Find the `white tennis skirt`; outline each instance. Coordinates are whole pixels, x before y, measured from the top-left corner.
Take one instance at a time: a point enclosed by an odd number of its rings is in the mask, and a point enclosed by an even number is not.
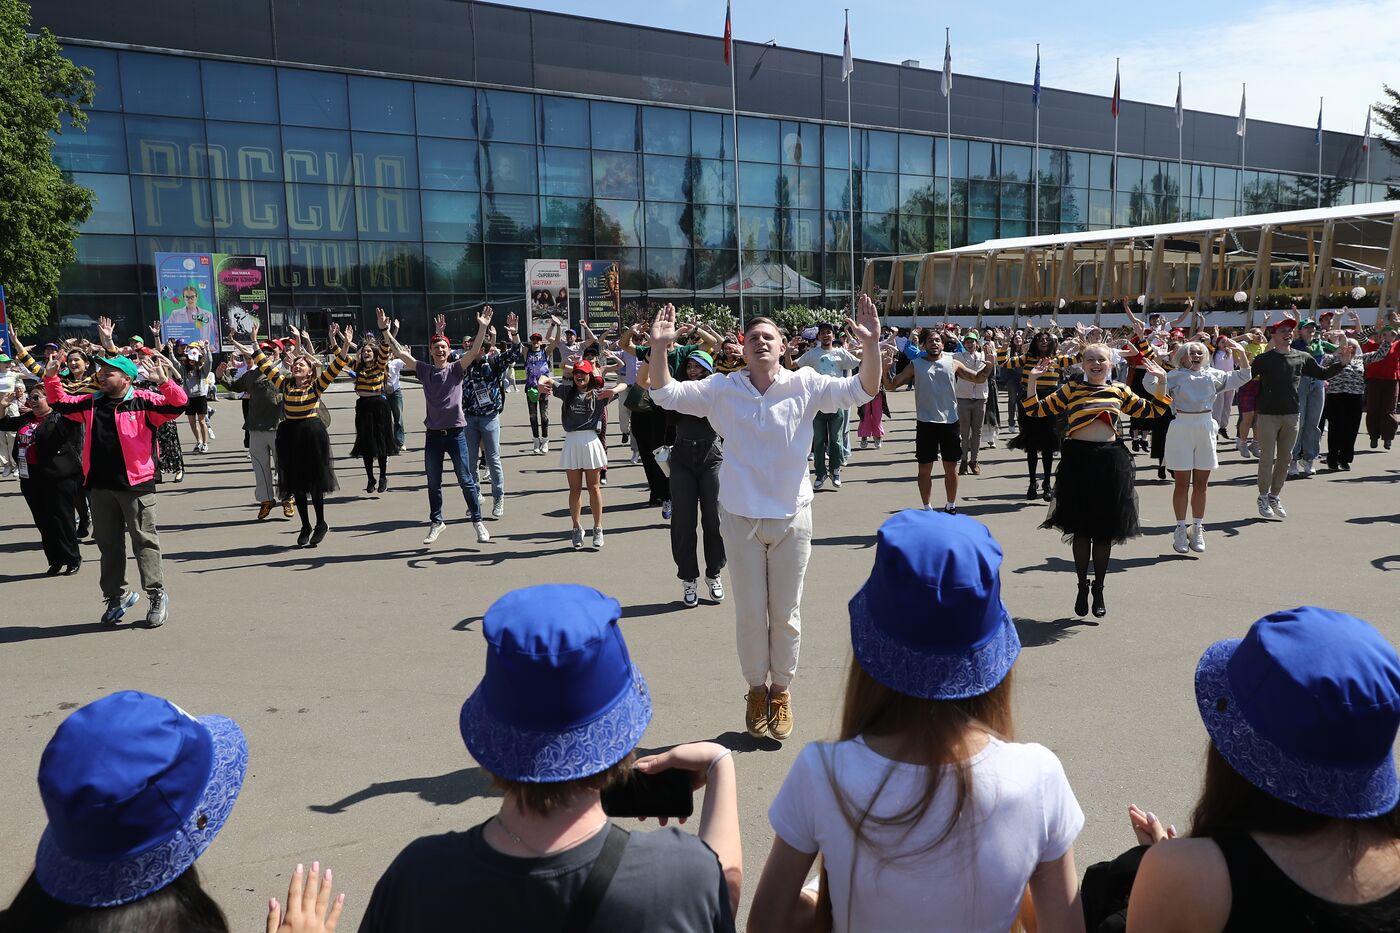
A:
[[[1194,470],[1215,470],[1219,464],[1215,443],[1217,426],[1210,412],[1194,414],[1177,414],[1169,426],[1165,442],[1163,463],[1166,468],[1173,471]]]
[[[596,470],[606,467],[608,463],[606,451],[596,432],[590,429],[566,432],[561,458],[561,466],[567,470]]]

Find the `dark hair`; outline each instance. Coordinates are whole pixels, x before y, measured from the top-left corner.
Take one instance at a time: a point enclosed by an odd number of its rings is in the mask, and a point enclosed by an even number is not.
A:
[[[1025,355],[1036,359],[1055,356],[1058,351],[1058,340],[1053,333],[1047,330],[1041,330],[1032,335],[1025,344]],[[1043,337],[1048,343],[1049,350],[1043,354],[1038,354],[1036,350],[1036,344]]]
[[[547,816],[553,811],[568,805],[577,794],[583,791],[602,791],[626,779],[634,769],[635,755],[634,751],[629,753],[623,759],[604,771],[588,777],[570,781],[540,783],[536,782],[530,783],[511,780],[488,773],[492,787],[506,794],[514,793],[521,810],[540,816]]]
[[[202,888],[196,867],[192,866],[170,884],[136,901],[115,907],[101,908],[76,907],[55,900],[41,888],[32,872],[7,910],[0,914],[0,933],[173,933],[231,933],[231,929],[220,907]]]

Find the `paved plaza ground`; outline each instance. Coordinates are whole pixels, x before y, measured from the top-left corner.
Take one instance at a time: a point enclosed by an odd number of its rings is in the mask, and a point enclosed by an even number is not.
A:
[[[490,603],[511,588],[548,581],[585,583],[616,596],[624,607],[624,633],[656,701],[645,748],[712,738],[736,750],[745,855],[745,912],[772,839],[765,812],[802,743],[833,735],[849,651],[846,603],[871,569],[875,528],[896,509],[914,505],[912,394],[896,393],[891,433],[882,450],[856,451],[843,489],[816,495],[814,546],[803,603],[804,640],[794,693],[795,733],[785,745],[744,736],[742,693],[729,605],[683,609],[660,510],[647,507],[641,468],[618,463],[606,491],[606,549],[573,553],[558,453],[532,457],[523,395],[508,395],[504,434],[507,508],[483,546],[460,519],[431,547],[421,546],[427,514],[419,432],[410,435],[409,452],[391,461],[391,491],[366,497],[358,462],[337,461],[343,489],[328,502],[329,537],[318,550],[295,550],[296,521],[256,521],[236,402],[219,403],[212,452],[189,457],[186,482],[159,491],[159,517],[172,615],[162,630],[101,627],[96,547],[86,544],[81,574],[51,580],[16,482],[0,482],[0,903],[6,903],[30,867],[44,817],[33,779],[42,749],[67,711],[117,689],[134,688],[168,696],[193,712],[230,714],[245,728],[252,752],[248,778],[231,821],[199,866],[237,929],[254,929],[270,896],[283,897],[290,868],[319,857],[348,896],[344,929],[354,930],[375,880],[404,843],[420,835],[470,827],[494,811],[497,800],[458,735],[458,711],[482,671],[481,615]],[[1003,448],[983,453],[984,475],[963,480],[962,510],[987,524],[1005,548],[1004,595],[1025,646],[1016,670],[1016,738],[1043,743],[1060,755],[1088,821],[1075,849],[1080,870],[1133,844],[1125,809],[1135,801],[1184,831],[1201,773],[1206,738],[1193,704],[1192,673],[1202,649],[1216,639],[1241,635],[1256,617],[1275,609],[1313,602],[1359,614],[1400,643],[1397,477],[1400,453],[1370,452],[1363,435],[1354,471],[1287,483],[1287,521],[1265,521],[1255,513],[1254,467],[1229,450],[1211,491],[1207,554],[1182,557],[1171,552],[1170,491],[1140,457],[1142,537],[1117,550],[1107,589],[1109,615],[1099,622],[1070,618],[1074,591],[1069,546],[1038,526],[1047,506],[1025,500],[1024,460]],[[351,445],[353,395],[333,393],[335,450],[344,458]],[[406,383],[408,422],[421,424],[420,394]],[[456,488],[446,494],[451,513],[462,515]]]

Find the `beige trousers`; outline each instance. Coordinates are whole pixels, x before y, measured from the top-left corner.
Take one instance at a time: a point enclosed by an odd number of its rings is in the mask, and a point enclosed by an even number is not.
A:
[[[757,519],[730,513],[720,505],[720,522],[735,609],[737,647],[743,676],[750,688],[769,684],[783,690],[790,686],[797,667],[801,633],[800,606],[803,581],[811,550],[812,522],[810,505],[804,506],[795,516],[785,519]]]
[[[1259,456],[1257,477],[1259,495],[1279,496],[1284,486],[1293,446],[1298,435],[1299,414],[1271,415],[1259,414],[1256,418],[1254,430],[1259,446]]]

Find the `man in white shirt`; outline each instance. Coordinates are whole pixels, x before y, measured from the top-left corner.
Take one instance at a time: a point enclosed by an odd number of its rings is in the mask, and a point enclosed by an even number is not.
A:
[[[832,413],[870,401],[879,389],[881,369],[878,314],[869,297],[861,297],[857,321],[848,320],[848,327],[862,342],[858,376],[841,378],[822,374],[814,368],[785,369],[781,363],[787,346],[776,324],[766,317],[747,321],[743,354],[748,368],[695,381],[673,382],[668,366],[648,368],[652,402],[663,408],[707,419],[725,442],[725,455],[720,471],[720,520],[734,595],[739,661],[750,690],[746,700],[746,727],[751,735],[787,739],[792,729],[790,686],[796,671],[800,638],[800,603],[803,579],[810,552],[812,487],[808,479],[806,457],[813,434],[813,421],[818,412]],[[664,355],[676,338],[675,309],[668,304],[657,317],[651,332],[652,354]]]
[[[814,419],[812,448],[815,470],[814,490],[820,490],[826,482],[829,470],[833,488],[839,489],[842,484],[841,469],[845,459],[844,439],[849,410],[843,409],[833,413],[819,412]],[[823,375],[832,377],[843,376],[847,371],[859,368],[860,357],[837,345],[834,326],[829,321],[817,324],[817,344],[805,352],[795,361],[799,367],[811,367]]]

